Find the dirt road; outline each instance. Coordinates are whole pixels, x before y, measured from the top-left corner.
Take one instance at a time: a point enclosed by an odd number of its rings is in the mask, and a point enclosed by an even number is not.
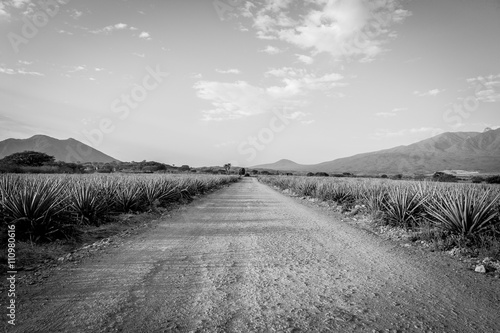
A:
[[[154,228],[78,265],[67,265],[39,285],[25,286],[19,303],[16,332],[325,332],[500,332],[500,282],[464,269],[458,262],[441,254],[425,253],[402,247],[342,222],[323,210],[304,206],[253,179],[244,180],[194,202]]]

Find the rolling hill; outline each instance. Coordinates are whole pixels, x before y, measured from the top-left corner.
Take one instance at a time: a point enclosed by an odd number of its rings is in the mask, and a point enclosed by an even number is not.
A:
[[[27,151],[33,151],[42,152],[55,157],[56,160],[67,162],[92,162],[107,163],[116,161],[119,162],[118,160],[95,149],[81,142],[71,138],[65,140],[61,140],[44,135],[36,135],[26,139],[7,139],[3,141],[0,141],[0,159],[17,152]]]
[[[346,157],[313,165],[303,165],[287,160],[281,160],[275,163],[255,166],[251,168],[260,169],[270,169],[284,171],[319,172],[337,173],[348,172],[360,174],[377,174],[386,173],[390,174],[401,173],[411,174],[428,173],[445,170],[461,170],[476,171],[484,173],[500,173],[500,129],[488,130],[484,132],[449,132],[409,145]]]

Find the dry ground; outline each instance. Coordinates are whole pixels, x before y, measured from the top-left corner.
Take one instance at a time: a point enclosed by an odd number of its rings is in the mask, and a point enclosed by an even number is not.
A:
[[[39,284],[21,286],[15,328],[8,326],[8,331],[28,332],[317,332],[500,332],[500,281],[464,269],[460,263],[442,254],[430,253],[403,247],[345,223],[325,211],[301,205],[253,179],[246,179],[185,206],[172,217],[163,220],[153,228],[76,265],[64,265]]]

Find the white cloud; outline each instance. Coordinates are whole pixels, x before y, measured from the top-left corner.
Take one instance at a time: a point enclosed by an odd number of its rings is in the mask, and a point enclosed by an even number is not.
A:
[[[60,29],[59,28],[58,33],[62,34],[73,35],[73,33],[62,29]]]
[[[441,93],[445,91],[444,89],[440,90],[441,89],[433,89],[426,92],[414,91],[413,94],[420,97],[431,96],[433,97],[436,96]]]
[[[233,83],[214,82],[206,81],[198,81],[194,86],[198,97],[210,101],[214,108],[210,110],[203,111],[203,120],[221,120],[236,119],[265,112],[271,108],[272,104],[264,89],[253,86],[244,81],[237,81]]]
[[[10,3],[10,5],[16,8],[21,9],[25,7],[25,5],[30,3],[30,0],[11,0]]]
[[[273,55],[283,52],[282,50],[276,47],[269,45],[264,49],[259,51],[259,52],[263,52],[268,54]]]
[[[103,33],[108,34],[114,31],[128,30],[132,30],[133,31],[138,29],[134,27],[129,27],[128,24],[124,23],[118,23],[116,24],[107,26],[101,29],[89,31],[92,33],[97,34]]]
[[[239,74],[241,73],[240,70],[236,69],[227,69],[229,70],[216,69],[216,72],[224,74]]]
[[[77,66],[70,67],[72,68],[67,72],[72,72],[70,73],[82,71],[86,70],[86,66],[84,65],[79,65]]]
[[[146,54],[144,53],[139,53],[133,52],[135,53],[131,53],[134,55],[141,58],[145,58]]]
[[[279,1],[267,1],[264,5],[244,6],[240,12],[241,16],[252,18],[252,26],[256,31],[257,37],[261,39],[285,41],[298,47],[311,50],[312,54],[328,53],[335,58],[356,58],[364,62],[372,61],[379,54],[386,51],[385,44],[398,35],[392,29],[392,25],[403,22],[412,13],[400,7],[399,0],[370,1],[360,0],[306,1],[301,5],[294,2],[293,11],[290,0],[281,0]],[[298,6],[304,7],[299,15],[295,15]]]
[[[10,16],[10,14],[6,11],[5,6],[3,2],[0,2],[0,19],[3,18],[9,18]]]
[[[375,115],[379,117],[383,117],[387,118],[388,117],[392,117],[396,116],[399,112],[407,110],[409,108],[403,107],[398,107],[400,108],[395,108],[393,109],[389,112],[379,112],[375,114]]]
[[[76,9],[74,9],[70,12],[70,16],[75,20],[78,20],[83,14],[83,12]]]
[[[149,33],[144,31],[140,33],[139,38],[146,39],[146,40],[150,40],[152,39]]]
[[[388,112],[379,112],[375,114],[376,116],[383,117],[392,117],[396,115],[396,113]]]
[[[275,108],[285,108],[290,111],[289,117],[304,117],[304,113],[297,109],[307,104],[307,96],[314,91],[321,91],[328,94],[332,89],[346,85],[340,81],[344,76],[334,73],[319,76],[309,73],[303,69],[282,68],[269,70],[266,74],[267,78],[276,82],[265,87],[254,86],[245,81],[237,81],[233,83],[206,81],[198,81],[194,86],[198,97],[209,101],[214,109],[203,111],[203,120],[225,120],[236,119],[267,112]]]
[[[298,54],[296,54],[297,57],[299,61],[303,62],[305,64],[309,65],[313,63],[314,61],[315,60],[311,57],[306,55]]]
[[[0,73],[11,75],[22,75],[41,76],[45,76],[45,75],[39,72],[33,71],[29,71],[24,68],[16,68],[18,69],[13,68],[9,68],[2,66],[0,66]]]
[[[482,102],[487,102],[491,103],[500,101],[500,74],[491,74],[487,76],[480,76],[473,78],[466,79],[472,89],[474,89],[474,94],[476,99]]]

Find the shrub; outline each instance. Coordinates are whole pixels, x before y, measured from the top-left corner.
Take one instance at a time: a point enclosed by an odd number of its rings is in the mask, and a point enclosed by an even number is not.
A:
[[[493,195],[489,189],[480,193],[476,188],[468,188],[466,189],[449,189],[445,191],[437,191],[429,207],[429,213],[441,227],[450,232],[456,234],[463,236],[471,236],[480,232],[488,228],[490,224],[497,218],[498,203],[500,199],[500,194]]]
[[[404,187],[392,187],[387,193],[387,199],[382,201],[382,208],[385,220],[391,225],[402,227],[408,229],[417,225],[424,212],[423,205],[426,199],[425,195],[420,191],[406,186]]]
[[[493,176],[487,177],[485,181],[489,184],[500,184],[500,175],[496,175],[498,176]]]
[[[64,203],[63,186],[62,181],[53,181],[47,178],[43,179],[25,179],[22,181],[18,180],[14,185],[9,185],[9,178],[5,178],[0,184],[0,189],[2,200],[2,210],[8,223],[16,223],[16,231],[19,235],[20,239],[28,238],[32,241],[46,240],[51,239],[51,235],[59,231],[58,225],[53,218],[65,209]]]

